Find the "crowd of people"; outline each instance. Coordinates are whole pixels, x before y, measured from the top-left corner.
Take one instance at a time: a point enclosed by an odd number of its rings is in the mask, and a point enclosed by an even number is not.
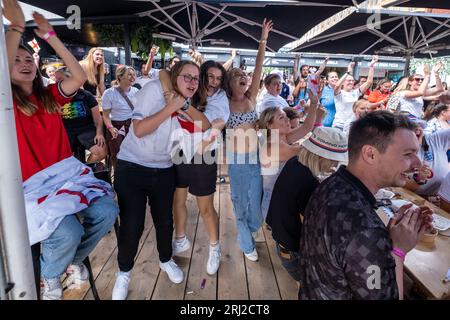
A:
[[[46,85],[29,49],[20,43],[26,22],[17,0],[4,0],[4,15],[11,23],[6,33],[6,41],[30,242],[41,244],[41,299],[62,299],[63,293],[60,276],[66,272],[74,284],[87,279],[86,267],[82,262],[119,217],[118,266],[112,297],[116,301],[126,299],[148,204],[155,228],[159,265],[173,283],[183,283],[184,273],[171,257],[191,248],[191,240],[186,237],[187,193],[194,195],[210,242],[206,272],[212,276],[219,270],[222,253],[218,231],[219,222],[213,199],[216,188],[219,149],[224,148],[240,250],[249,261],[257,263],[256,232],[266,223],[272,232],[281,262],[293,279],[299,282],[299,299],[403,299],[403,264],[405,256],[431,226],[431,211],[426,207],[403,206],[386,227],[376,215],[374,194],[382,187],[405,187],[450,207],[450,178],[447,152],[450,148],[448,97],[439,76],[442,65],[424,66],[424,73],[404,77],[394,85],[386,78],[373,85],[378,56],[373,56],[367,77],[354,82],[352,62],[343,76],[332,70],[322,77],[328,59],[316,70],[303,65],[288,79],[276,71],[263,77],[263,62],[273,22],[264,19],[254,71],[250,74],[241,68],[232,68],[233,55],[228,62],[205,61],[193,50],[191,62],[173,56],[166,70],[153,69],[154,47],[139,76],[131,66],[120,66],[116,72],[116,80],[109,89],[104,85],[105,65],[102,48],[92,48],[84,60],[78,62],[59,40],[53,28],[41,14],[34,13],[37,35],[48,43],[64,62],[64,66],[47,75],[54,79]],[[114,172],[114,186],[95,177],[91,164],[103,163],[107,155],[111,160]],[[367,268],[375,264],[381,269],[381,287],[376,289],[367,288]],[[77,147],[88,151],[88,157],[75,158]],[[431,75],[435,78],[436,86],[429,88]]]

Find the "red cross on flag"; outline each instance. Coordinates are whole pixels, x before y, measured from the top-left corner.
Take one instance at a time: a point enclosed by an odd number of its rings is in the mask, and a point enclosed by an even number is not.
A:
[[[35,53],[38,53],[40,51],[40,47],[38,43],[34,37],[32,41],[27,42],[29,46],[33,49]]]

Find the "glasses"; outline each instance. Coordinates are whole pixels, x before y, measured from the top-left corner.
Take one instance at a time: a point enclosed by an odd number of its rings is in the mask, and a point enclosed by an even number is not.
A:
[[[416,78],[413,79],[417,82],[421,82],[425,79],[421,78],[416,77]]]
[[[199,83],[199,79],[198,77],[194,77],[188,74],[184,74],[186,75],[179,75],[179,77],[183,77],[185,82],[188,83],[194,82],[192,83],[197,84]]]

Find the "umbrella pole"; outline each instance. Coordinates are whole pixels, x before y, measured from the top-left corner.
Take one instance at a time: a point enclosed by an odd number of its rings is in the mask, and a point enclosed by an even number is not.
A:
[[[16,300],[36,300],[36,290],[30,244],[28,234],[25,210],[22,182],[14,117],[10,79],[5,40],[3,23],[0,23],[0,70],[6,71],[0,79],[0,144],[2,151],[2,162],[0,166],[0,234],[3,245],[0,249],[0,253],[7,281],[14,284],[9,294],[9,298]],[[2,10],[0,6],[0,16],[2,16]]]
[[[408,76],[410,72],[409,70],[410,68],[411,56],[408,54],[405,58],[405,59],[404,76]]]

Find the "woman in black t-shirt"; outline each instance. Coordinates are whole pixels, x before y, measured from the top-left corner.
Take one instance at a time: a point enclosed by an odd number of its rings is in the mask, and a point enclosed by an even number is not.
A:
[[[302,147],[298,155],[287,161],[274,186],[267,215],[266,222],[272,229],[272,235],[276,243],[277,251],[283,265],[291,276],[299,282],[300,277],[298,268],[299,244],[302,221],[301,217],[313,192],[323,178],[332,173],[339,163],[347,161],[347,138],[340,130],[326,127],[317,127],[309,139],[303,142]]]

